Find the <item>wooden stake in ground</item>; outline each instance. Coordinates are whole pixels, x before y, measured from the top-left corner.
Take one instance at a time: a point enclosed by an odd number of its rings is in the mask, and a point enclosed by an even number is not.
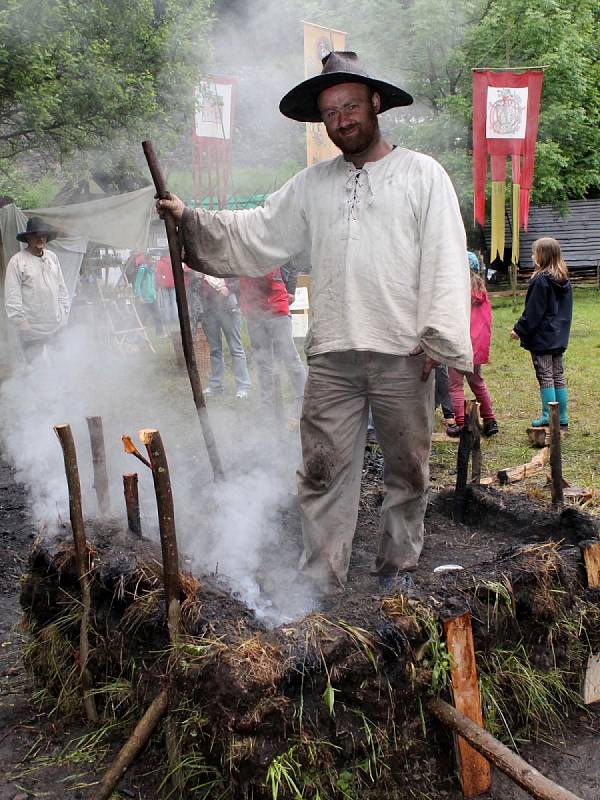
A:
[[[128,528],[135,536],[141,538],[142,534],[140,514],[139,496],[138,489],[138,477],[137,473],[127,473],[123,475],[124,494],[127,512]]]
[[[163,579],[168,628],[171,646],[177,643],[180,633],[181,613],[178,551],[177,546],[172,495],[168,466],[159,430],[144,429],[139,432],[139,439],[146,447],[153,475],[158,511],[163,563]],[[154,700],[103,777],[94,796],[94,800],[108,800],[130,765],[146,743],[160,720],[168,710],[169,690],[165,687]],[[175,768],[179,761],[179,743],[172,723],[167,719],[165,734],[169,765],[173,773],[173,782],[178,793],[181,797],[180,770]],[[136,449],[131,442],[128,453]],[[123,436],[124,443],[129,437]]]
[[[564,503],[562,468],[559,407],[558,402],[549,402],[550,432],[550,455],[551,477],[551,490],[552,504],[557,507],[561,507]]]
[[[453,700],[456,708],[476,724],[482,728],[484,724],[480,696],[470,614],[468,612],[460,616],[443,622],[448,651],[452,662],[451,671]],[[456,746],[460,778],[464,797],[470,799],[489,791],[491,784],[491,771],[489,763],[461,737],[457,737]]]
[[[86,417],[90,438],[94,478],[94,482],[93,486],[95,490],[97,498],[99,511],[103,515],[107,515],[110,511],[110,502],[104,438],[103,433],[102,418],[98,416]]]
[[[433,698],[428,705],[428,709],[438,720],[468,741],[471,746],[483,755],[501,771],[537,800],[582,800],[582,799],[548,779],[486,731],[450,705],[439,698]]]
[[[74,542],[75,557],[79,580],[82,602],[82,615],[80,625],[80,643],[79,647],[80,677],[85,712],[89,721],[95,724],[98,720],[94,697],[90,692],[91,686],[91,678],[87,667],[89,656],[88,628],[91,609],[91,601],[89,577],[90,563],[83,519],[81,491],[76,452],[72,433],[69,424],[54,425],[54,430],[58,436],[63,452],[69,497],[70,518]]]
[[[166,456],[159,431],[154,429],[144,429],[139,432],[139,439],[146,447],[151,466],[157,502],[163,565],[163,577],[168,628],[171,640],[174,645],[179,632],[181,616],[180,599],[179,563],[172,493],[168,466]]]
[[[467,496],[466,492],[469,461],[477,438],[479,434],[476,419],[477,410],[475,401],[465,401],[465,423],[461,431],[457,459],[457,474],[454,497],[453,519],[457,522],[463,523],[465,517]]]
[[[205,403],[194,350],[180,251],[180,246],[176,223],[172,215],[168,212],[164,218],[167,233],[181,334],[183,351],[194,400],[203,435],[215,480],[222,479],[224,475],[223,469]],[[142,145],[159,199],[167,199],[169,194],[151,141],[144,141]]]

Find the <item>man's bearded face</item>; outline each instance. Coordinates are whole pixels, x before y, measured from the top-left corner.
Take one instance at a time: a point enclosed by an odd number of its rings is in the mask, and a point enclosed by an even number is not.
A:
[[[336,146],[346,155],[355,155],[366,151],[373,141],[378,130],[377,112],[380,106],[380,99],[377,93],[372,93],[366,85],[357,83],[344,83],[329,88],[320,93],[318,100],[319,109],[329,137]]]

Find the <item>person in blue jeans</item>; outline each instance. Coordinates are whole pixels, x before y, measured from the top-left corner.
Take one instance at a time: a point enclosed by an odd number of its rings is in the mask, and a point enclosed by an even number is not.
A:
[[[200,322],[209,345],[211,364],[211,375],[208,386],[203,392],[206,397],[224,393],[224,370],[223,337],[225,337],[231,356],[236,389],[236,398],[246,400],[251,383],[246,357],[241,337],[241,316],[236,289],[237,282],[202,274],[193,278],[197,283],[193,290],[195,309],[193,314]]]

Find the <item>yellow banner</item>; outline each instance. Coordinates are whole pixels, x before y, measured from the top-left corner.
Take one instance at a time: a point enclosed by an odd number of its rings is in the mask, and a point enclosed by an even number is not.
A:
[[[332,51],[343,51],[345,47],[345,32],[319,26],[308,22],[304,22],[304,57],[305,79],[321,73],[322,67],[322,58]],[[306,123],[307,135],[307,165],[311,166],[321,161],[330,159],[339,155],[340,151],[328,138],[325,127],[322,123]]]

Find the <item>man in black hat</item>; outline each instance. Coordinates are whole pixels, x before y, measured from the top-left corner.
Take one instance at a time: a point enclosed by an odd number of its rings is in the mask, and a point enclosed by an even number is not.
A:
[[[8,262],[5,281],[5,307],[8,318],[17,330],[25,359],[30,364],[48,346],[56,347],[61,332],[67,324],[70,306],[69,297],[58,258],[55,253],[46,248],[47,243],[58,235],[38,217],[31,217],[27,223],[26,230],[17,234],[17,240],[27,243],[27,248],[14,255]]]
[[[377,553],[373,569],[383,590],[409,586],[423,545],[434,393],[432,369],[437,362],[470,369],[472,355],[469,332],[470,296],[465,234],[456,196],[447,174],[432,158],[391,145],[381,136],[377,115],[391,108],[411,104],[412,97],[394,85],[371,77],[360,65],[355,53],[333,53],[323,59],[323,73],[299,84],[281,100],[280,111],[294,120],[324,123],[330,138],[343,154],[302,171],[266,200],[265,207],[243,212],[188,210],[178,198],[157,202],[159,213],[171,212],[178,223],[187,263],[194,269],[218,275],[231,274],[260,275],[308,250],[312,271],[312,324],[306,342],[309,370],[301,422],[303,465],[298,474],[298,490],[303,519],[304,549],[300,567],[321,593],[330,594],[344,590],[358,510],[369,403],[384,458],[384,493]]]

